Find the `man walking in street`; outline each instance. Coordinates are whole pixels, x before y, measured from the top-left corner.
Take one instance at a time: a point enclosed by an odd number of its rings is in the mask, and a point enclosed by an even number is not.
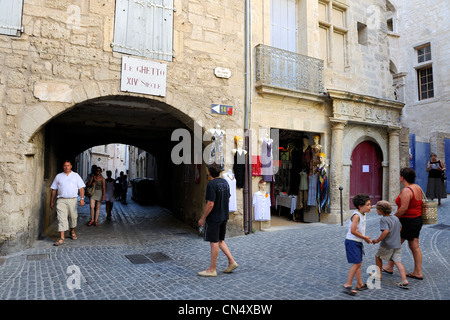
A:
[[[231,273],[238,266],[225,242],[226,225],[229,218],[229,206],[230,190],[228,182],[220,177],[221,168],[219,164],[214,163],[208,166],[208,179],[210,179],[206,191],[206,198],[207,204],[204,212],[198,223],[199,226],[205,226],[204,231],[204,240],[210,242],[211,250],[211,262],[210,267],[206,270],[198,273],[199,276],[209,277],[213,277],[217,276],[216,267],[219,251],[222,250],[228,259],[228,267],[222,272]]]
[[[51,186],[51,194],[50,207],[53,211],[55,200],[55,194],[57,197],[56,206],[58,225],[58,231],[60,234],[60,239],[53,244],[57,246],[63,245],[65,240],[65,231],[70,230],[70,235],[73,240],[77,239],[75,232],[75,228],[77,224],[77,210],[78,202],[77,204],[78,193],[79,191],[81,197],[80,202],[80,206],[84,206],[84,190],[85,184],[79,175],[71,170],[72,166],[70,161],[66,160],[63,165],[64,172],[57,174]]]

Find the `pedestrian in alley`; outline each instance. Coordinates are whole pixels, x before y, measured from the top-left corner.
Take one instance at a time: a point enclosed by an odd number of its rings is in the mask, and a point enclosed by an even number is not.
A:
[[[441,206],[441,198],[447,198],[447,194],[445,185],[444,181],[444,177],[446,168],[444,162],[440,160],[437,160],[437,156],[435,153],[431,153],[430,160],[427,164],[427,168],[426,170],[428,173],[427,190],[426,194],[427,198],[431,199],[438,198],[438,205]]]
[[[123,175],[122,178],[121,183],[120,181],[121,187],[121,200],[122,204],[127,204],[126,200],[127,198],[128,184],[128,180],[127,175]]]
[[[227,181],[220,177],[221,168],[219,164],[213,163],[207,167],[207,174],[209,180],[206,191],[206,199],[207,203],[203,214],[197,223],[200,227],[204,226],[204,240],[210,242],[210,251],[211,260],[210,267],[204,271],[198,272],[198,276],[213,277],[217,276],[216,267],[219,252],[219,248],[225,254],[228,259],[228,267],[222,272],[231,273],[238,266],[225,242],[226,225],[229,218],[229,199],[231,195],[229,185]]]
[[[380,225],[381,235],[376,239],[372,241],[373,244],[380,243],[379,248],[375,256],[378,274],[377,277],[381,280],[382,276],[381,272],[383,260],[386,261],[393,261],[399,271],[401,278],[401,282],[396,284],[398,287],[408,289],[408,283],[404,266],[401,262],[401,239],[400,235],[401,225],[400,220],[395,215],[391,215],[392,208],[389,202],[381,199],[376,205],[377,214],[381,216]]]
[[[112,173],[109,169],[106,172],[107,177],[105,180],[105,196],[106,206],[107,220],[110,220],[115,197],[114,196],[114,188],[115,182],[113,178],[112,180]]]
[[[55,195],[56,197],[56,207],[58,226],[58,231],[60,234],[60,238],[53,245],[58,246],[65,244],[65,232],[70,229],[70,235],[73,240],[77,240],[77,236],[75,232],[75,228],[77,225],[77,221],[78,215],[77,210],[78,202],[77,204],[78,191],[80,195],[80,206],[84,206],[84,190],[85,184],[79,175],[71,170],[72,169],[72,165],[70,161],[66,160],[63,164],[63,172],[56,175],[51,186],[51,194],[50,207],[53,211],[55,203]]]
[[[421,216],[422,212],[422,190],[419,185],[414,183],[416,175],[414,170],[411,168],[402,168],[400,171],[400,181],[404,187],[395,201],[398,208],[395,214],[400,220],[402,226],[401,235],[401,244],[406,240],[413,255],[415,267],[413,272],[406,274],[406,276],[414,279],[423,280],[422,269],[422,253],[419,244],[419,236],[423,224]],[[385,265],[383,266],[382,271],[392,275],[394,262],[390,261]]]
[[[344,285],[344,293],[351,295],[356,295],[358,291],[366,290],[369,287],[362,281],[361,269],[363,253],[363,241],[369,244],[371,243],[371,238],[365,235],[366,227],[366,213],[370,212],[371,207],[369,195],[363,194],[356,194],[352,200],[353,204],[357,209],[353,213],[349,220],[348,232],[346,236],[345,245],[347,260],[352,265],[348,273],[347,281]],[[356,290],[352,290],[352,283],[355,276],[357,281]]]
[[[90,198],[90,209],[91,219],[88,223],[88,226],[91,226],[93,224],[98,227],[98,221],[100,210],[102,200],[105,201],[105,197],[106,185],[104,177],[102,175],[102,171],[101,167],[97,167],[95,176],[92,176],[90,180],[86,186],[90,187],[95,184],[95,189],[94,193]]]

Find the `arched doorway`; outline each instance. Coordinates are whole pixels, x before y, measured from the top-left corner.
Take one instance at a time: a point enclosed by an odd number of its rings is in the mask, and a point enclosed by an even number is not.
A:
[[[357,194],[364,193],[369,195],[372,204],[373,204],[382,199],[382,152],[379,146],[375,143],[371,141],[363,141],[355,147],[352,153],[351,160],[352,164],[350,170],[350,195],[349,200],[350,204],[350,208],[354,208],[352,201],[353,197]]]
[[[54,234],[54,216],[49,208],[49,188],[54,177],[61,169],[61,164],[65,160],[74,160],[79,153],[93,146],[117,143],[135,146],[140,149],[152,154],[157,162],[158,174],[158,187],[155,193],[158,205],[166,208],[183,221],[190,225],[197,212],[201,211],[202,201],[197,199],[204,199],[204,188],[206,180],[195,184],[192,171],[190,184],[185,183],[187,170],[185,165],[175,165],[171,158],[171,151],[178,141],[172,141],[171,137],[174,130],[182,128],[192,133],[188,116],[182,115],[180,111],[161,101],[146,98],[125,96],[110,96],[85,101],[76,105],[72,108],[50,119],[42,129],[44,136],[44,176],[43,197],[45,203],[41,219],[41,228],[40,233],[46,236]],[[73,171],[79,170],[75,165]]]

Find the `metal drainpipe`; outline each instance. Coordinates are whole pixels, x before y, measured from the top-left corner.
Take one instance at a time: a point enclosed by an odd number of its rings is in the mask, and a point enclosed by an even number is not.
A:
[[[245,234],[249,234],[252,230],[251,198],[251,166],[250,161],[251,157],[249,127],[250,92],[250,82],[251,78],[250,67],[250,53],[251,55],[250,46],[250,10],[251,12],[250,4],[250,0],[245,0],[245,106],[244,129],[244,141],[245,145],[243,149],[247,150],[246,163],[245,169],[246,171],[244,185],[244,216],[243,214],[244,222],[244,230]]]

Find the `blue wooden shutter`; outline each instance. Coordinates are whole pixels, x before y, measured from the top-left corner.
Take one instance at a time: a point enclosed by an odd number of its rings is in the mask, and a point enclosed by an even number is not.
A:
[[[114,51],[161,60],[172,61],[173,23],[173,0],[116,0],[116,6],[115,23],[113,49]]]
[[[23,0],[0,0],[0,34],[15,36],[20,36],[22,31],[22,18]]]

